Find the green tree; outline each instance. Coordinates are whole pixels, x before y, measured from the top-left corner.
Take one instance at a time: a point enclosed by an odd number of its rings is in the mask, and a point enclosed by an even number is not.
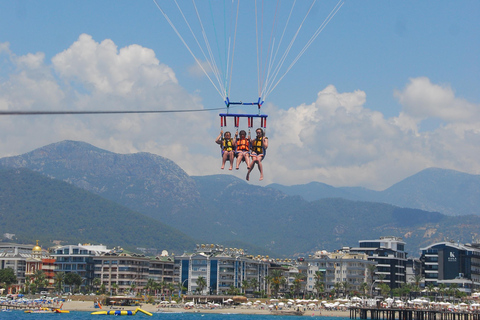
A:
[[[373,290],[375,279],[374,281],[375,272],[377,268],[377,265],[367,265],[368,278],[367,280],[370,286],[370,296],[373,296]]]
[[[427,286],[427,290],[430,295],[435,292],[436,293],[435,289],[435,285],[434,284],[430,282]]]
[[[94,278],[92,283],[94,287],[94,291],[98,291],[99,287],[101,284],[101,279],[97,277],[95,278]]]
[[[203,292],[203,291],[207,285],[207,282],[205,278],[201,276],[197,278],[196,283],[197,287],[197,291],[200,293]]]
[[[369,286],[367,282],[362,282],[364,283],[361,283],[360,287],[360,291],[361,291],[363,295],[367,294],[367,289],[368,291]]]
[[[111,286],[115,293],[116,296],[118,293],[118,289],[119,287],[117,283],[113,283]]]
[[[415,275],[413,283],[414,284],[414,288],[412,288],[415,292],[419,292],[421,291],[420,289],[420,285],[423,279],[424,278],[420,275]]]
[[[446,284],[442,283],[441,282],[438,286],[438,290],[444,300],[444,296],[446,292],[446,288],[447,288]]]
[[[299,296],[301,291],[302,291],[302,285],[303,285],[306,278],[306,276],[304,273],[298,272],[300,273],[295,274],[293,282],[293,289],[294,293],[297,297]]]
[[[341,282],[337,282],[334,284],[335,294],[338,294],[339,295],[341,291],[342,287],[343,287]]]
[[[250,285],[251,285],[249,280],[245,279],[244,279],[241,284],[242,290],[243,288],[243,292],[245,295],[247,291],[250,287]]]
[[[73,287],[72,293],[76,292],[76,288],[80,287],[82,283],[82,279],[80,275],[76,273],[72,272],[68,272],[70,273],[65,274],[65,278],[64,280],[65,284],[69,286],[69,287]]]
[[[390,286],[387,284],[382,282],[379,286],[381,294],[385,297],[388,296],[391,290]]]
[[[0,269],[0,284],[6,288],[15,283],[17,283],[17,279],[13,269],[10,268]]]
[[[272,270],[270,275],[271,277],[271,290],[273,291],[273,295],[276,296],[277,296],[280,289],[280,288],[284,282],[285,279],[284,278],[282,271],[278,269],[273,269],[275,270]]]
[[[63,287],[65,280],[65,273],[63,272],[56,272],[54,278],[54,286],[57,292],[63,292]]]
[[[324,278],[324,272],[320,271],[316,271],[315,273],[314,280],[315,278],[314,289],[316,290],[317,296],[317,300],[319,297],[321,293],[322,295],[325,289]]]
[[[33,278],[35,279],[33,281],[36,288],[36,290],[40,291],[42,289],[46,288],[48,285],[48,281],[44,272],[45,271],[39,270],[37,270],[34,274]]]
[[[249,285],[254,291],[254,292],[259,290],[258,285],[259,287],[259,283],[257,278],[252,278],[250,281],[250,285]]]
[[[149,278],[145,287],[145,290],[146,288],[148,294],[151,295],[151,292],[155,290],[156,288],[156,283],[154,279],[150,278],[150,280]],[[134,285],[134,283],[131,284]]]

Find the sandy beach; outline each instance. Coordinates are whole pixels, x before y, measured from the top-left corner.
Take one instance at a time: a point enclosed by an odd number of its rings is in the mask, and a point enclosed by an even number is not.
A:
[[[186,309],[180,306],[170,307],[159,306],[158,304],[142,304],[140,308],[151,313],[158,312],[169,312],[176,313],[180,312],[191,313],[204,313],[235,314],[262,314],[266,315],[271,314],[270,309],[262,309],[254,307],[245,307],[241,306],[233,307],[221,307],[212,309],[206,308],[198,308]],[[63,305],[63,310],[78,311],[86,311],[91,312],[105,310],[111,310],[109,306],[105,306],[101,309],[95,308],[92,301],[66,301]],[[349,310],[345,311],[327,310],[324,309],[320,310],[306,310],[304,316],[315,316],[338,317],[342,317],[349,318]],[[113,309],[122,310],[135,310],[137,307],[113,307]]]

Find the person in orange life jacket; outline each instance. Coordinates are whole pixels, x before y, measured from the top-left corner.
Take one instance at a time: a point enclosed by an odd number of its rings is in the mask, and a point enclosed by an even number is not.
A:
[[[246,133],[243,129],[240,132],[240,136],[237,140],[238,135],[238,131],[236,132],[234,140],[236,147],[237,147],[236,152],[237,156],[236,169],[238,170],[240,164],[242,160],[244,160],[247,166],[247,170],[250,166],[250,157],[249,153],[250,149],[250,135],[246,138]]]
[[[229,170],[233,170],[234,156],[235,142],[231,137],[231,133],[228,131],[223,134],[223,128],[216,140],[217,144],[221,145],[222,151],[222,164],[221,169],[224,169],[226,161],[229,160],[230,162],[230,166]]]
[[[252,159],[247,174],[246,179],[248,182],[251,171],[257,163],[260,173],[260,181],[263,180],[263,170],[262,161],[264,156],[263,151],[268,148],[268,138],[264,136],[263,129],[259,128],[256,131],[256,140],[250,139],[251,149],[251,155]]]

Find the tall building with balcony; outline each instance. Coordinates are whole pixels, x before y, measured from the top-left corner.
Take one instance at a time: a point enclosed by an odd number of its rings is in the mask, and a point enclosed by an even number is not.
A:
[[[372,283],[369,277],[368,266],[377,264],[376,262],[368,260],[367,254],[360,252],[351,252],[349,248],[345,248],[332,253],[321,251],[317,252],[306,259],[307,267],[307,273],[306,292],[317,293],[315,286],[316,282],[316,273],[321,272],[323,281],[325,292],[329,292],[336,287],[342,287],[342,290],[345,290],[344,285],[347,284],[348,292],[355,291],[361,292],[362,283]]]
[[[399,287],[406,282],[406,268],[407,254],[405,251],[405,243],[402,238],[390,236],[386,236],[376,240],[360,240],[358,248],[350,248],[350,252],[362,252],[368,255],[368,260],[375,261],[377,264],[377,268],[375,274],[375,281],[385,283],[389,285],[392,290]]]
[[[71,272],[79,274],[83,281],[81,287],[88,285],[92,285],[92,281],[94,277],[94,258],[110,251],[103,245],[83,245],[79,244],[77,245],[68,245],[51,248],[51,255],[55,260],[56,272],[70,273]],[[67,292],[70,288],[66,287]]]
[[[50,259],[47,251],[38,246],[38,240],[36,245],[29,245],[10,243],[0,243],[0,269],[12,268],[18,282],[9,288],[9,294],[17,291],[24,286],[27,279],[32,277],[37,270],[43,270],[49,283],[53,283],[53,278],[51,272],[51,267],[52,259]]]
[[[422,253],[420,259],[422,263],[422,268],[426,287],[430,284],[436,285],[443,283],[448,286],[454,282],[463,291],[468,292],[472,292],[472,288],[480,288],[480,243],[467,244],[463,244],[447,241],[433,244],[427,247],[421,249]]]
[[[150,276],[150,258],[142,254],[128,253],[122,251],[120,252],[108,252],[95,256],[93,260],[94,268],[94,278],[100,278],[100,283],[104,285],[107,292],[115,293],[122,293],[132,291],[140,291],[144,289]]]
[[[188,293],[192,293],[198,291],[198,279],[201,277],[205,279],[206,285],[201,294],[226,294],[230,287],[236,288],[247,293],[262,290],[266,290],[266,283],[265,278],[268,273],[268,262],[261,259],[246,255],[242,249],[223,248],[221,245],[198,245],[194,253],[184,253],[183,255],[175,257],[175,275],[181,285],[186,288]],[[241,289],[244,281],[255,283],[256,288]]]

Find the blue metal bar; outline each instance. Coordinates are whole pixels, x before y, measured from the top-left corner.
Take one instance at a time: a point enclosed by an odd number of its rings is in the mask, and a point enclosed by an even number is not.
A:
[[[263,118],[267,118],[268,116],[269,115],[261,114],[236,114],[224,113],[220,113],[219,116],[224,117],[248,117]]]

